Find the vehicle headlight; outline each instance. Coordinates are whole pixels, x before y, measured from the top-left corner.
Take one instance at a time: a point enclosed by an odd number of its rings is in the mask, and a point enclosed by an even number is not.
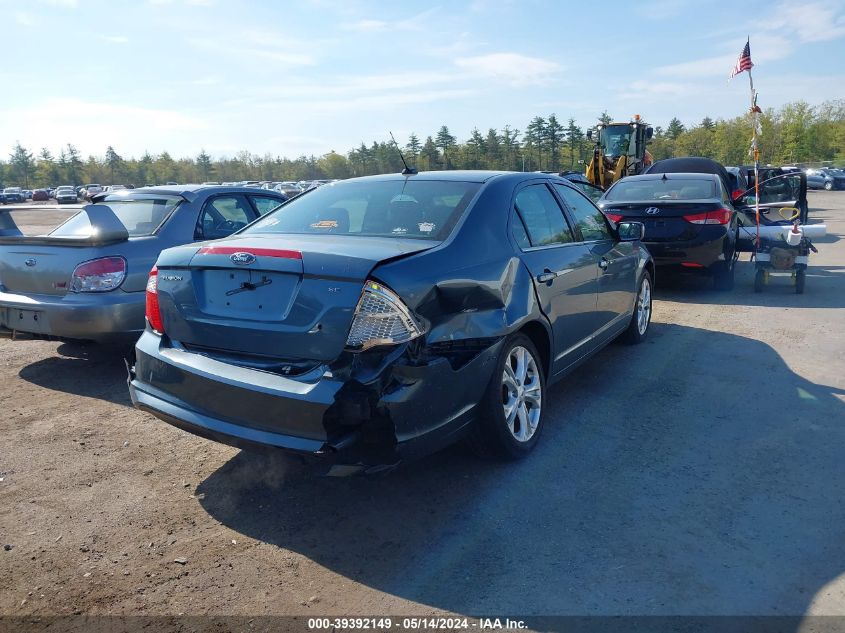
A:
[[[368,280],[365,284],[356,308],[351,328],[346,344],[352,351],[363,351],[375,346],[404,343],[422,335],[424,331],[398,296],[380,283]]]

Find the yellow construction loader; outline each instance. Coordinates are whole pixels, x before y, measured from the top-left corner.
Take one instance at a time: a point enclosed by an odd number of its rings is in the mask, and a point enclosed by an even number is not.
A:
[[[600,124],[594,130],[587,130],[587,138],[595,141],[592,158],[586,170],[586,177],[593,184],[605,189],[618,180],[626,176],[640,174],[652,163],[652,156],[646,149],[646,142],[653,137],[653,129],[641,120],[639,115],[635,115],[629,123],[618,123]]]

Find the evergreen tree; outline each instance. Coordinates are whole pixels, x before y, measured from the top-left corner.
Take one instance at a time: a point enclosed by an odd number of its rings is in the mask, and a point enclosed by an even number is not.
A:
[[[409,156],[409,159],[414,165],[422,149],[422,145],[418,137],[413,133],[411,133],[405,148]]]
[[[211,157],[202,148],[196,159],[196,165],[202,180],[204,182],[210,181],[210,177],[212,172],[212,164]]]
[[[677,139],[685,130],[684,126],[678,118],[672,118],[666,130],[666,135],[673,140]]]
[[[451,165],[449,157],[449,150],[455,145],[457,141],[456,137],[451,134],[447,126],[443,125],[439,130],[435,138],[435,145],[442,150],[443,156],[443,169],[450,169]]]
[[[17,141],[10,156],[9,168],[10,173],[9,178],[25,189],[29,189],[30,179],[34,176],[35,163],[33,154],[27,150]]]

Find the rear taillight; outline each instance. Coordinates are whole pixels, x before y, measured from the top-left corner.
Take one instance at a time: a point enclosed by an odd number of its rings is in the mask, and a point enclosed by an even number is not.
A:
[[[685,215],[683,217],[688,223],[697,224],[724,225],[731,223],[732,213],[729,209],[720,208],[715,210],[704,213]]]
[[[398,296],[380,283],[368,280],[365,284],[355,312],[346,345],[352,351],[363,351],[372,347],[383,345],[390,345],[407,342],[422,335],[424,330]]]
[[[164,333],[164,328],[161,316],[157,292],[157,268],[155,265],[150,272],[146,288],[146,304],[145,317],[150,326],[155,332],[160,334]]]
[[[74,270],[71,277],[70,290],[76,293],[104,292],[111,291],[119,287],[125,279],[126,273],[126,261],[121,257],[106,257],[80,263]]]
[[[606,212],[605,215],[606,217],[615,223],[619,223],[624,217],[623,215],[615,213]]]

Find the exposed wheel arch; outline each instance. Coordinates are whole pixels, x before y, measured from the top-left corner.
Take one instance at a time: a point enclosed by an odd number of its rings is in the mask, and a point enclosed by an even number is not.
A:
[[[519,330],[530,338],[540,355],[544,373],[547,378],[551,376],[551,360],[552,356],[551,347],[551,340],[547,328],[543,326],[540,322],[535,320],[527,323]]]

